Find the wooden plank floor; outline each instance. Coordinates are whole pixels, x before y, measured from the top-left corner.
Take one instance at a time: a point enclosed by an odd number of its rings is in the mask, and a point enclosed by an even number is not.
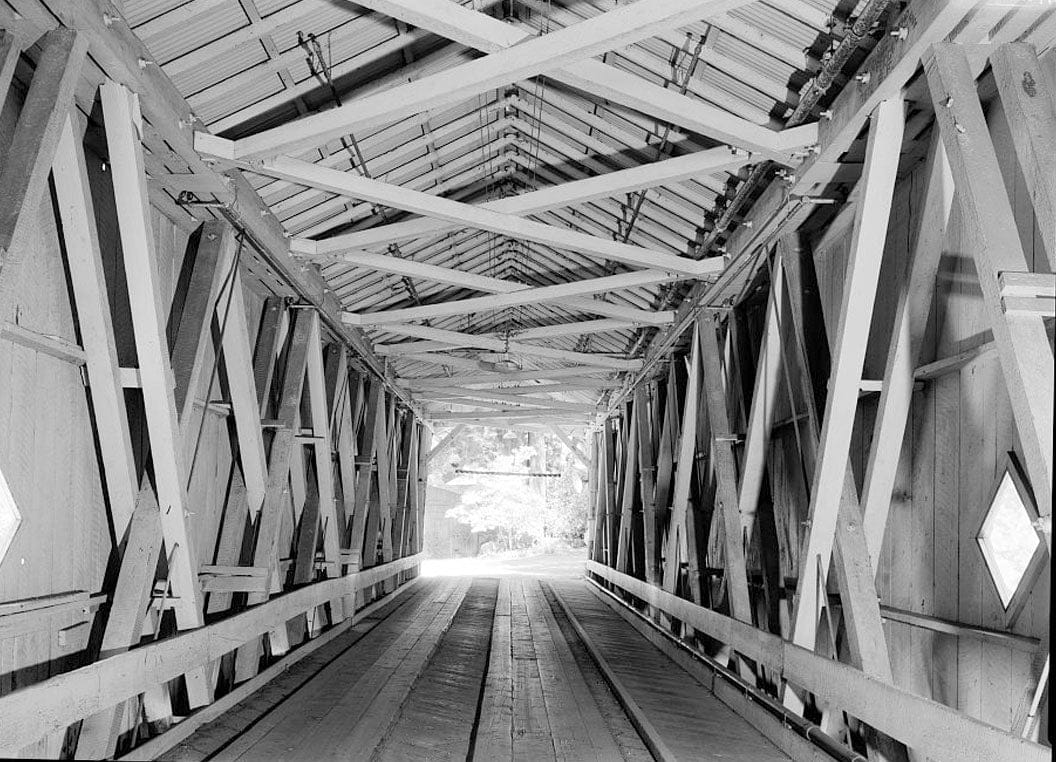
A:
[[[555,581],[550,584],[573,611],[575,617],[621,684],[658,732],[667,748],[679,759],[710,760],[749,760],[764,762],[789,759],[786,755],[667,656],[656,648],[588,590],[583,582]]]
[[[203,726],[163,757],[184,762],[207,760],[596,760],[648,761],[652,755],[557,599],[565,600],[578,623],[673,756],[688,760],[774,760],[786,758],[757,732],[593,596],[581,580],[513,576],[423,579],[406,597],[342,635],[218,719]]]

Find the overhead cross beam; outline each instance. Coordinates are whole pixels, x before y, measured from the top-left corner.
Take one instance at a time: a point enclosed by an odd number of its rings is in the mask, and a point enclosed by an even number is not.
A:
[[[247,169],[304,184],[338,194],[367,200],[383,205],[433,217],[515,238],[527,240],[615,260],[642,267],[661,268],[670,272],[698,278],[722,268],[721,260],[696,260],[596,237],[451,200],[284,156],[279,156],[248,165]]]
[[[567,336],[581,336],[619,330],[632,330],[637,324],[628,321],[599,319],[580,322],[562,323],[521,330],[510,330],[509,336],[520,341],[533,340],[549,340],[553,338]],[[421,341],[392,345],[392,354],[399,354],[438,350],[448,346],[438,341]],[[495,338],[504,338],[506,334],[501,334],[494,331],[486,335]],[[401,333],[388,326],[384,329],[384,333]],[[412,324],[405,324],[413,329],[419,327]]]
[[[413,390],[450,386],[455,384],[471,386],[486,386],[522,382],[537,382],[568,378],[577,379],[584,384],[596,382],[601,386],[614,383],[598,377],[609,373],[603,369],[582,367],[582,368],[536,369],[504,372],[495,371],[453,376],[408,378],[402,379],[397,383]],[[544,391],[548,385],[540,383],[539,389]]]
[[[712,173],[734,170],[748,163],[750,159],[746,153],[724,148],[713,148],[686,155],[590,177],[479,204],[478,208],[500,213],[525,216],[552,209],[585,203],[667,183],[679,182]],[[459,229],[458,223],[432,218],[424,218],[378,226],[317,241],[300,238],[291,239],[291,250],[310,256],[318,256],[347,250],[386,246],[391,243]]]
[[[431,305],[369,313],[344,312],[343,319],[347,324],[361,326],[385,326],[452,315],[462,315],[476,312],[502,309],[508,307],[562,300],[567,297],[648,285],[666,280],[675,280],[672,276],[654,275],[650,273],[633,272],[587,280],[540,287]],[[652,278],[664,278],[659,281]]]
[[[640,0],[632,6],[623,6],[568,28],[524,41],[514,46],[379,93],[350,101],[342,106],[235,141],[226,140],[202,132],[196,133],[196,148],[228,160],[303,150],[369,126],[387,123],[430,109],[459,102],[475,95],[631,45],[666,30],[683,26],[743,5],[746,0]]]
[[[387,255],[357,252],[344,254],[344,260],[365,268],[454,285],[490,293],[506,294],[528,291],[532,286],[510,280],[477,274]],[[674,313],[670,311],[648,311],[582,296],[570,296],[557,299],[562,305],[584,312],[603,315],[615,320],[627,322],[630,326],[643,325],[665,325],[673,322]],[[596,291],[582,290],[577,293],[587,294],[614,290],[615,286],[603,282],[581,281],[584,287],[592,283],[597,287]],[[533,303],[533,298],[516,304]],[[650,277],[649,270],[642,277]]]
[[[532,356],[620,370],[633,370],[641,367],[641,361],[617,359],[602,355],[542,347],[493,337],[407,324],[396,326],[389,326],[385,329],[391,332],[425,339],[442,344],[457,347],[472,347],[486,349],[496,352]],[[381,355],[389,354],[400,345],[376,345],[375,349]]]
[[[591,417],[587,414],[577,415],[563,410],[552,408],[538,408],[534,409],[516,408],[508,408],[497,410],[461,412],[431,412],[426,414],[429,419],[436,420],[491,420],[536,419],[547,422],[557,422],[566,424],[575,423],[588,423]]]
[[[592,415],[597,412],[596,406],[590,404],[565,402],[549,399],[520,398],[513,402],[500,398],[495,401],[486,399],[492,395],[478,392],[469,398],[461,397],[457,399],[444,398],[438,400],[436,395],[431,396],[427,394],[421,398],[424,402],[434,403],[438,406],[425,407],[426,415],[435,412],[463,412],[458,410],[454,410],[449,406],[456,406],[470,409],[466,412],[519,410],[520,411],[545,412],[563,411],[561,412]]]

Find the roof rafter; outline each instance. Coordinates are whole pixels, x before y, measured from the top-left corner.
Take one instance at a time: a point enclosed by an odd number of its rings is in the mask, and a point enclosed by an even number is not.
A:
[[[598,96],[629,106],[652,116],[686,127],[711,138],[755,152],[767,158],[788,162],[790,153],[816,142],[817,127],[807,125],[780,132],[773,131],[695,98],[688,97],[649,82],[635,75],[598,61],[584,58],[571,67],[538,71],[594,96]],[[363,0],[361,4],[494,55],[535,38],[533,30],[522,30],[448,0]],[[739,4],[731,0],[697,12],[702,16],[732,9]],[[589,25],[595,19],[589,19],[545,36]],[[643,8],[643,23],[649,13]]]
[[[664,29],[675,28],[744,4],[747,0],[640,0],[632,6],[623,6],[570,27],[536,38],[389,90],[348,102],[342,106],[297,120],[236,141],[227,140],[201,132],[196,133],[196,149],[222,158],[231,159],[274,154],[320,144],[329,139],[369,125],[393,121],[430,108],[456,102],[474,95],[574,63],[643,40]]]

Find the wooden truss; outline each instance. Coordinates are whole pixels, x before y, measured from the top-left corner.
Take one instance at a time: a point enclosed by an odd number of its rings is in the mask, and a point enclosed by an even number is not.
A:
[[[192,234],[173,293],[160,275],[144,164],[143,123],[137,95],[110,80],[99,88],[114,214],[120,255],[101,249],[99,190],[90,186],[85,121],[71,105],[87,42],[73,31],[50,32],[18,123],[12,155],[3,163],[4,192],[0,278],[6,340],[18,341],[83,367],[119,572],[108,607],[98,613],[101,635],[94,662],[33,686],[46,698],[28,703],[20,693],[3,697],[0,751],[9,756],[31,746],[58,755],[70,725],[78,757],[112,756],[150,727],[167,728],[176,714],[228,701],[295,645],[362,617],[358,609],[416,575],[420,545],[427,438],[420,423],[380,381],[351,366],[345,337],[330,334],[316,308],[280,298],[258,299],[244,282],[248,245],[244,232],[221,220],[204,223]],[[60,341],[17,325],[16,305],[30,216],[35,215],[51,182],[79,342]],[[16,530],[14,498],[0,476],[0,550]],[[0,40],[0,75],[6,88],[18,50],[6,32]],[[201,501],[215,500],[216,524],[203,524]],[[199,484],[220,477],[224,487],[203,499]],[[119,349],[118,335],[135,347],[134,367]],[[368,452],[378,463],[357,461],[357,452]],[[34,709],[21,717],[17,705]]]
[[[951,215],[957,208],[971,235],[962,243],[976,264],[983,301],[1015,419],[1017,450],[1043,511],[1035,529],[1051,549],[1052,409],[1053,350],[1043,322],[1053,314],[1053,276],[1026,258],[984,115],[976,78],[987,65],[953,43],[920,48],[935,118],[922,171],[924,193],[911,230],[904,274],[891,298],[890,324],[877,329],[874,312],[906,121],[900,93],[872,99],[861,176],[855,194],[841,302],[819,327],[806,300],[806,253],[793,233],[760,250],[766,299],[727,304],[697,316],[685,354],[670,357],[667,373],[633,389],[596,439],[592,473],[591,573],[599,584],[634,602],[691,646],[704,634],[722,644],[721,666],[737,664],[742,680],[767,690],[798,714],[816,706],[823,732],[838,736],[859,733],[871,759],[900,759],[937,753],[936,740],[913,718],[881,709],[864,697],[885,691],[908,707],[922,700],[895,688],[876,580],[916,386],[967,361],[922,367],[924,340]],[[1033,202],[1046,257],[1052,257],[1051,135],[1056,133],[1056,115],[1048,78],[1029,45],[1007,44],[988,49],[991,75],[1012,127],[1012,142]],[[956,732],[941,743],[967,758],[987,758],[987,745],[1017,747],[1020,738],[931,703],[920,712],[942,711]],[[801,526],[775,524],[774,500],[800,501]],[[867,347],[881,340],[882,378],[865,378]],[[771,435],[780,427],[794,432],[795,451],[777,457]],[[851,464],[853,437],[866,441],[860,494]],[[798,566],[794,595],[786,594],[778,558]],[[875,414],[866,427],[859,410],[861,397],[879,392]],[[754,342],[744,328],[748,308],[762,313]],[[1048,655],[1042,651],[1033,668],[1037,680],[1044,680]],[[1041,689],[1034,681],[1023,706],[1036,706]],[[1041,754],[1041,746],[1022,746],[1024,758]],[[750,579],[748,563],[760,569],[759,583]],[[1014,733],[1029,725],[1024,711]],[[928,23],[944,24],[941,12]]]

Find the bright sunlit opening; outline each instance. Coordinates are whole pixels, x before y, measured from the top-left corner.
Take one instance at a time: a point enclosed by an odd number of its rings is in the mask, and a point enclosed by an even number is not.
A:
[[[997,489],[977,539],[988,569],[993,579],[1003,606],[1008,607],[1021,583],[1040,540],[1032,524],[1031,516],[1010,472],[1006,470]]]
[[[528,430],[485,427],[464,427],[430,466],[423,537],[425,558],[421,570],[422,576],[500,576],[504,575],[559,576],[582,576],[586,554],[585,537],[588,501],[587,470],[582,456],[589,446],[584,432],[568,432],[562,439],[543,429]]]

